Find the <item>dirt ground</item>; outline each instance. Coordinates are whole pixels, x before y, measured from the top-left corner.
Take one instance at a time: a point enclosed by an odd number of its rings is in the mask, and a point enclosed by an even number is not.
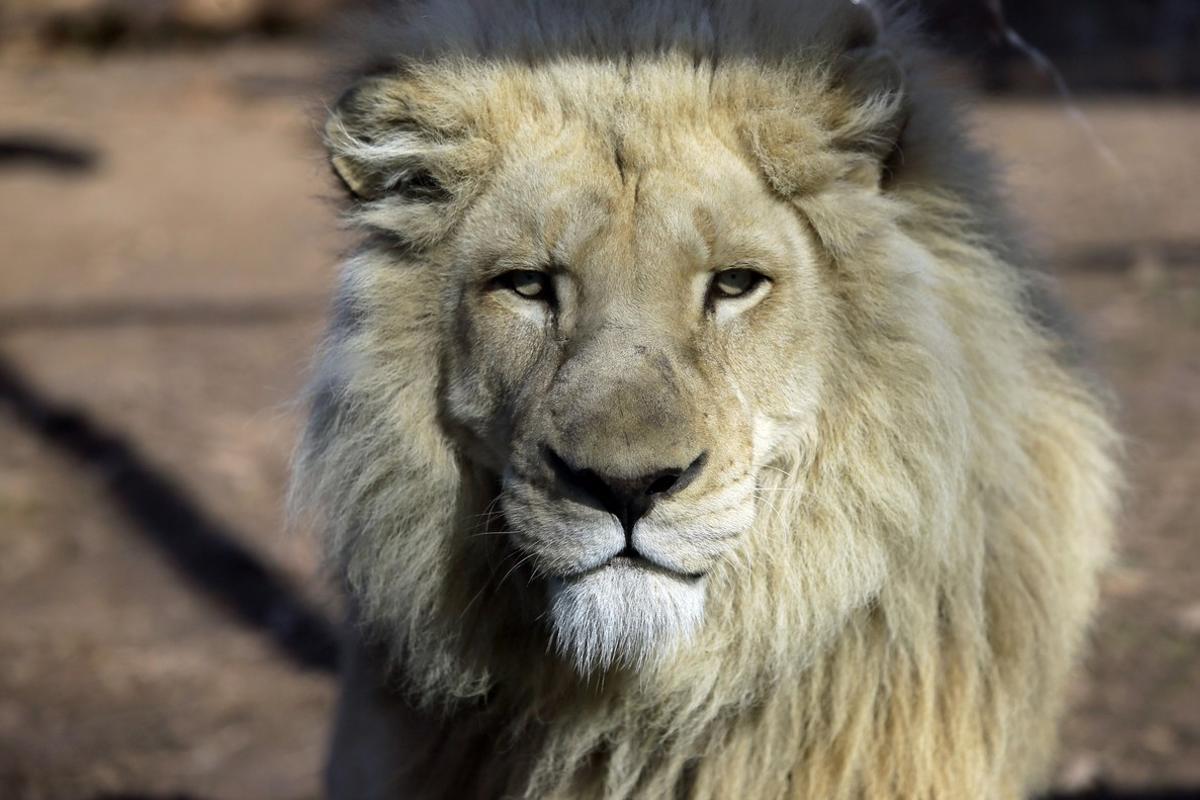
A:
[[[315,143],[311,93],[318,62],[301,47],[241,46],[198,54],[128,55],[0,65],[0,798],[276,798],[315,798],[333,693],[330,606],[308,539],[285,533],[280,501],[297,417],[292,400],[304,379],[343,238],[328,200],[333,190]],[[1110,164],[1059,103],[988,102],[978,115],[979,134],[1002,153],[1014,199],[1038,251],[1045,254],[1100,368],[1119,396],[1131,474],[1120,561],[1104,585],[1105,609],[1066,729],[1059,788],[1069,796],[1104,786],[1120,797],[1200,797],[1200,330],[1200,105],[1188,101],[1087,101],[1083,110],[1116,157]]]

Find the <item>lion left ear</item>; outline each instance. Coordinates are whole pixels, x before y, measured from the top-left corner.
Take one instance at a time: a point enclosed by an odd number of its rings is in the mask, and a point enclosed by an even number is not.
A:
[[[847,107],[834,123],[834,139],[839,148],[852,156],[846,179],[878,187],[886,184],[900,164],[903,139],[909,116],[906,71],[895,52],[888,45],[882,23],[878,15],[865,5],[855,5],[844,50],[837,60],[834,74],[835,88],[844,90]]]
[[[820,70],[820,102],[790,106],[785,103],[764,109],[747,122],[744,132],[747,144],[774,190],[786,197],[794,198],[813,194],[837,183],[876,192],[887,188],[901,165],[905,133],[909,117],[909,101],[906,70],[885,37],[880,20],[868,7],[846,3],[821,34],[824,51],[815,55],[827,69]],[[811,80],[812,73],[801,65],[803,79]]]

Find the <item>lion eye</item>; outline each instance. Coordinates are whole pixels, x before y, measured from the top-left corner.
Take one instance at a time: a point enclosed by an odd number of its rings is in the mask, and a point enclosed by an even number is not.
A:
[[[553,296],[552,288],[549,277],[546,273],[533,270],[514,270],[501,275],[498,281],[501,285],[523,298],[532,300],[551,301]]]
[[[735,298],[747,295],[767,279],[764,275],[748,268],[730,268],[718,272],[713,276],[711,294],[717,298]]]

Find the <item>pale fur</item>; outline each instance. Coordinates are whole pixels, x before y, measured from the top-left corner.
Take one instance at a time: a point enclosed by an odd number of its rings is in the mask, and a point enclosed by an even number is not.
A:
[[[376,111],[402,103],[404,125],[360,128],[335,114],[327,133],[336,164],[392,186],[427,169],[448,193],[439,203],[369,191],[350,210],[350,221],[375,234],[344,266],[336,316],[314,387],[314,414],[299,456],[293,502],[319,512],[330,558],[350,589],[359,627],[396,683],[394,715],[427,719],[447,742],[483,740],[483,748],[395,753],[355,740],[357,711],[344,709],[340,738],[372,753],[360,770],[392,776],[376,792],[335,764],[333,791],[348,796],[458,796],[588,797],[1020,799],[1045,784],[1067,681],[1096,599],[1096,576],[1106,557],[1114,503],[1113,437],[1095,390],[1075,373],[1065,343],[1047,327],[1034,302],[1039,280],[1017,265],[989,194],[986,164],[961,141],[951,103],[930,86],[929,65],[905,23],[892,19],[873,37],[866,64],[884,52],[904,79],[879,91],[846,91],[840,66],[847,30],[862,23],[847,0],[667,1],[620,5],[531,2],[427,3],[386,36],[397,84],[372,100]],[[814,377],[790,384],[787,409],[754,406],[763,393],[744,380],[730,389],[753,475],[754,520],[733,549],[689,555],[714,560],[696,596],[667,590],[668,602],[611,612],[613,592],[628,596],[625,575],[606,573],[610,587],[543,585],[506,543],[510,521],[497,515],[498,456],[446,428],[446,407],[459,419],[486,418],[487,382],[446,378],[463,374],[451,285],[462,220],[520,148],[532,114],[556,131],[583,119],[596,131],[618,130],[635,149],[640,133],[700,124],[751,165],[812,236],[796,246],[820,252],[824,304],[810,309]],[[778,348],[754,370],[786,377],[802,356]],[[360,700],[369,671],[353,674],[346,697]],[[904,117],[899,159],[880,164]]]
[[[705,597],[704,584],[682,582],[669,575],[654,572],[647,578],[626,567],[614,567],[587,581],[552,579],[549,588],[549,617],[554,647],[585,676],[612,668],[616,664],[635,671],[647,668],[654,660],[671,657],[676,650],[689,644],[702,620]]]

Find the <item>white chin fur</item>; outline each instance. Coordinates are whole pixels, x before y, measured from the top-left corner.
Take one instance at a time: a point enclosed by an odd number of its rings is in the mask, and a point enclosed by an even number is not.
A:
[[[703,578],[685,578],[633,564],[616,563],[576,577],[550,581],[549,612],[553,643],[559,654],[572,662],[580,674],[586,675],[615,666],[639,668],[672,652],[691,638],[700,625],[704,613],[705,589]]]

